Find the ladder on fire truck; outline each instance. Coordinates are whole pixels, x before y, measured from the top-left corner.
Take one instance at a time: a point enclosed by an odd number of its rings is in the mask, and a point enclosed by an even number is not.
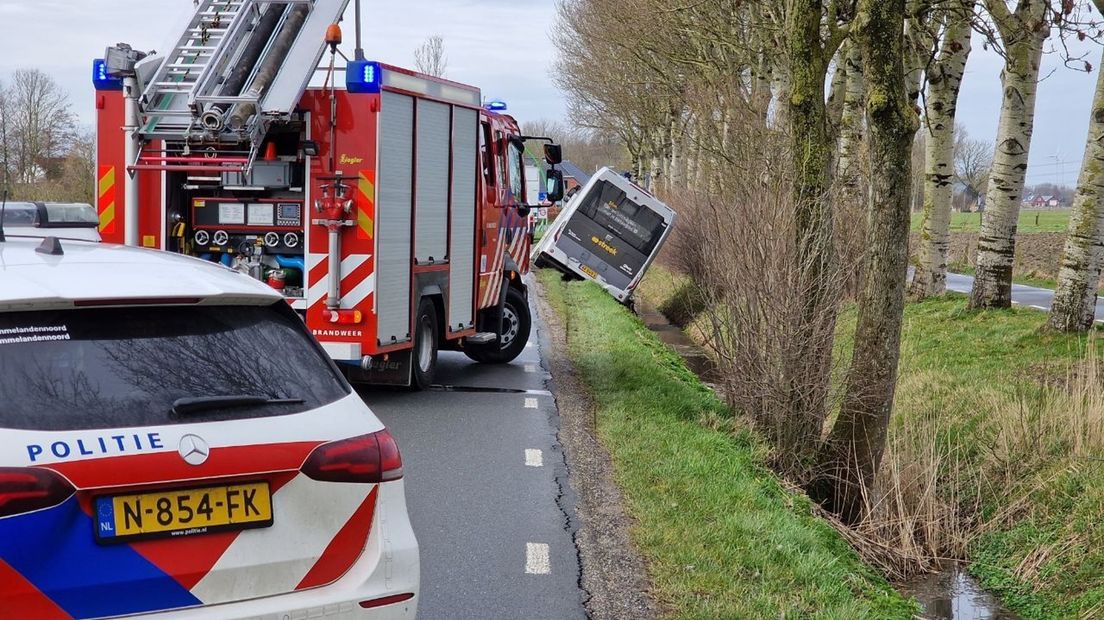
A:
[[[323,54],[326,28],[339,20],[350,0],[196,0],[195,12],[173,48],[156,63],[156,71],[139,69],[138,76],[147,75],[138,103],[141,115],[137,132],[142,146],[131,170],[248,171],[256,158],[272,123],[290,118]],[[146,145],[155,140],[181,146],[175,151],[167,149],[147,154]]]

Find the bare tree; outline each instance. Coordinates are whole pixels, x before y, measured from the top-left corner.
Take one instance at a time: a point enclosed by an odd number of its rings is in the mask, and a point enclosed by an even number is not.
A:
[[[1097,293],[1104,261],[1104,58],[1099,72],[1090,118],[1089,132],[1067,237],[1058,278],[1057,288],[1048,320],[1048,327],[1067,332],[1089,330],[1094,324]],[[1098,6],[1104,11],[1104,0],[1096,0]]]
[[[1017,0],[1014,10],[1010,10],[1006,0],[982,0],[1003,43],[1005,64],[1002,79],[1004,91],[997,137],[997,148],[987,188],[983,221],[978,243],[976,274],[970,298],[970,308],[1006,308],[1011,306],[1011,290],[1016,231],[1033,130],[1036,97],[1043,45],[1050,32],[1048,0]]]
[[[437,77],[446,77],[448,60],[444,52],[443,37],[439,35],[431,35],[415,52],[415,64],[418,71],[425,74]]]
[[[926,152],[922,230],[920,240],[920,265],[913,280],[912,294],[918,298],[942,294],[946,287],[946,264],[950,241],[949,228],[955,175],[954,140],[955,121],[960,88],[970,50],[971,21],[975,0],[962,0],[956,5],[950,5],[940,11],[937,19],[945,26],[937,57],[928,71],[928,96],[926,102],[924,133]]]
[[[828,112],[824,93],[828,67],[848,34],[845,26],[849,3],[836,0],[796,0],[789,4],[785,31],[789,64],[789,93],[787,113],[792,143],[791,149],[798,264],[802,267],[801,278],[808,296],[795,333],[800,341],[810,343],[804,368],[798,370],[803,376],[822,379],[818,389],[797,391],[793,396],[793,445],[784,445],[782,449],[793,453],[794,460],[799,462],[812,456],[825,419],[832,350],[830,345],[825,347],[821,332],[831,333],[835,329],[838,295],[827,275],[834,269],[836,261],[833,227],[833,211],[828,195],[834,146],[828,123]]]
[[[95,204],[96,177],[95,172],[96,149],[94,132],[89,131],[79,131],[73,136],[56,178],[38,186],[36,196],[42,200],[54,200],[62,202],[79,202]]]
[[[844,188],[854,191],[858,175],[857,170],[858,151],[865,141],[865,111],[862,107],[865,89],[861,50],[857,44],[847,40],[841,47],[839,56],[841,68],[846,75],[839,127],[838,154],[836,173],[837,178]]]
[[[15,183],[30,185],[41,179],[50,160],[63,157],[74,132],[75,122],[67,95],[57,82],[45,72],[35,69],[21,69],[14,73],[4,95],[4,118],[6,143],[3,147],[8,156],[10,171]]]
[[[992,143],[970,138],[965,128],[958,125],[955,130],[954,161],[955,182],[962,186],[965,196],[964,210],[977,202],[984,192],[992,165],[994,149]]]
[[[867,82],[866,108],[869,121],[869,152],[872,175],[868,197],[868,253],[865,284],[857,304],[859,309],[854,351],[839,416],[820,454],[819,476],[813,487],[813,495],[848,523],[855,524],[865,515],[866,499],[878,469],[885,444],[895,390],[904,302],[911,177],[911,150],[919,124],[906,87],[904,36],[905,0],[859,0],[856,39],[862,52]]]

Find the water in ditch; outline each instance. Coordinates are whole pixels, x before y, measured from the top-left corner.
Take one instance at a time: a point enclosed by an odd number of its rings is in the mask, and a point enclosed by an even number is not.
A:
[[[928,620],[1017,620],[1017,616],[1001,607],[1000,602],[993,596],[979,586],[977,582],[956,565],[937,572],[921,576],[903,585],[901,589],[903,593],[915,597],[923,607],[919,617]]]

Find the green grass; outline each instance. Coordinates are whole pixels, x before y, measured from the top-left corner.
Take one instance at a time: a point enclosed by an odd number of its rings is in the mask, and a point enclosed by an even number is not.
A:
[[[571,357],[595,401],[597,434],[612,456],[616,478],[635,522],[632,538],[647,560],[655,594],[674,618],[910,618],[917,609],[863,563],[834,529],[813,515],[809,499],[789,491],[763,466],[764,450],[754,436],[731,421],[724,406],[642,323],[598,288],[586,283],[566,284],[547,269],[539,275],[548,300],[566,320]]]
[[[956,295],[910,304],[905,310],[894,427],[936,427],[941,448],[956,455],[964,504],[979,503],[981,520],[1005,513],[972,542],[968,551],[971,572],[1024,619],[1104,617],[1104,462],[1094,457],[1072,456],[1063,416],[1081,422],[1084,416],[1069,416],[1080,400],[1093,397],[1081,391],[1071,395],[1066,384],[1072,366],[1101,354],[1104,340],[1051,333],[1044,329],[1046,313],[1015,309],[1009,311],[968,312],[964,298]],[[853,308],[841,314],[838,344],[842,356],[849,350],[856,315]],[[1087,433],[1097,446],[1088,450],[1100,453],[1100,427],[1092,427]],[[1044,378],[1058,382],[1057,387],[1044,387]],[[970,481],[985,480],[980,489]]]
[[[1098,331],[1091,337],[1056,334],[1045,330],[1046,313],[1026,309],[980,312],[968,311],[963,296],[950,295],[906,306],[890,450],[906,456],[905,462],[922,465],[907,458],[934,452],[950,456],[939,463],[938,493],[960,508],[966,529],[985,523],[966,550],[970,572],[1025,620],[1104,617],[1104,387],[1100,387],[1104,371],[1104,340]],[[678,290],[684,278],[654,265],[637,292],[656,307]],[[857,311],[848,307],[840,315],[836,346],[838,361],[849,362]],[[1069,427],[1082,427],[1083,444],[1075,455]],[[1019,279],[1023,283],[1046,287],[1052,282]]]
[[[1067,232],[1070,213],[1070,209],[1058,209],[1036,210],[1021,210],[1018,225],[1018,233],[1059,232]],[[979,213],[969,213],[953,212],[950,225],[950,232],[978,232],[983,214]],[[922,214],[913,213],[911,221],[911,231],[920,233]]]

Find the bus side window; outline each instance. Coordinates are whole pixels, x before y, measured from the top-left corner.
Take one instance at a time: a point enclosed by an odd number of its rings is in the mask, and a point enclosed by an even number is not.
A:
[[[495,186],[494,154],[491,151],[491,130],[489,122],[481,122],[480,141],[480,151],[481,155],[484,180],[487,186]]]

